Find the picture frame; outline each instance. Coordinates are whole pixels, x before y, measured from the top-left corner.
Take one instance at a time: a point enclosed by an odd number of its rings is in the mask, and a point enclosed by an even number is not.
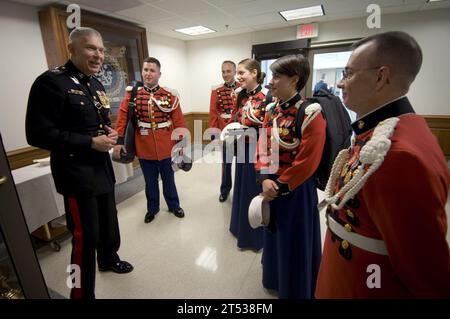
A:
[[[115,122],[119,106],[125,95],[125,90],[128,84],[141,79],[141,68],[143,61],[148,55],[148,50],[146,29],[129,22],[83,10],[81,10],[81,26],[93,28],[101,33],[105,48],[105,59],[101,72],[96,76],[103,84],[111,104],[111,108],[112,122]],[[49,68],[54,68],[65,63],[69,58],[69,53],[67,48],[69,32],[72,30],[67,27],[67,22],[70,12],[66,12],[65,7],[52,5],[39,12],[39,18],[47,61]]]

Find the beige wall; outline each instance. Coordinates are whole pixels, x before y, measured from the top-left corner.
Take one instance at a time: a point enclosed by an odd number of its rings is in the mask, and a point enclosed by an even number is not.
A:
[[[381,29],[377,30],[366,28],[366,19],[353,19],[327,22],[319,24],[319,37],[311,42],[323,42],[363,37],[374,33],[395,30],[405,31],[414,36],[422,47],[424,56],[422,69],[412,86],[409,95],[417,113],[427,115],[450,115],[450,95],[448,75],[450,71],[450,65],[447,61],[450,50],[450,23],[450,9],[443,10],[432,10],[411,13],[383,15],[381,22]],[[192,41],[188,41],[188,59],[191,69],[196,70],[196,86],[198,90],[191,88],[192,95],[191,99],[192,111],[207,112],[209,100],[206,88],[220,79],[220,63],[225,57],[237,61],[251,55],[251,46],[255,44],[294,40],[296,35],[296,27],[290,27],[272,30],[262,31],[221,38]]]
[[[188,77],[187,46],[185,41],[162,36],[157,34],[147,32],[147,38],[149,55],[158,59],[161,63],[161,72],[160,85],[177,90],[180,95],[180,104],[183,112],[188,112],[191,108],[191,93],[190,84]]]
[[[0,81],[0,95],[1,99],[0,108],[0,129],[5,147],[7,151],[27,146],[24,125],[27,101],[29,90],[35,78],[47,69],[46,59],[38,20],[37,9],[27,6],[0,1],[0,37],[2,44],[2,48],[0,52],[0,68],[1,72]]]
[[[448,58],[450,51],[450,9],[443,10],[432,10],[402,14],[382,15],[380,32],[397,30],[407,32],[416,38],[423,51],[423,62],[421,70],[411,87],[408,95],[417,113],[425,115],[450,115],[450,94],[449,85],[450,64]],[[320,37],[315,41],[330,41],[342,39],[344,34],[348,38],[354,38],[367,36],[376,33],[378,30],[370,30],[365,27],[366,19],[349,20],[329,22],[320,25]]]
[[[210,39],[186,41],[169,38],[148,32],[149,54],[158,58],[162,64],[161,85],[177,89],[180,93],[183,112],[208,112],[211,85],[222,82],[220,71],[221,62],[227,58],[237,62],[251,55],[251,45],[256,44],[291,40],[295,39],[296,27],[291,27]],[[450,50],[450,9],[388,15],[382,16],[382,30],[370,30],[365,27],[365,19],[354,19],[321,23],[319,27],[320,37],[312,42],[338,40],[365,36],[377,31],[400,30],[407,31],[417,39],[424,51],[424,62],[420,73],[412,87],[409,95],[418,113],[428,115],[450,115],[450,94],[448,76],[450,72],[450,65],[447,61]],[[39,25],[37,9],[29,6],[0,1],[0,36],[2,40],[2,49],[0,53],[0,69],[2,73],[0,80],[0,95],[2,99],[0,106],[0,128],[7,151],[27,146],[24,129],[24,123],[28,94],[32,83],[37,76],[47,69],[47,65]]]
[[[207,112],[209,109],[210,94],[212,86],[223,82],[221,75],[221,65],[224,60],[232,60],[237,64],[239,61],[250,56],[252,42],[250,32],[246,34],[224,37],[194,41],[188,41],[187,47],[188,49],[188,70],[191,81],[191,112]]]

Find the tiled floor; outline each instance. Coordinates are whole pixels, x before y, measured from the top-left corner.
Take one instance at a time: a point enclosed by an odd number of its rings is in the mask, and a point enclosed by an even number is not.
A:
[[[261,253],[256,253],[250,250],[242,251],[236,247],[236,240],[228,230],[231,210],[231,197],[224,203],[218,202],[221,164],[197,162],[189,173],[181,171],[176,173],[176,181],[182,207],[186,213],[186,218],[179,219],[167,212],[166,204],[161,197],[161,210],[152,223],[146,225],[143,220],[146,209],[145,193],[142,191],[118,205],[122,243],[119,253],[121,258],[131,262],[136,269],[131,273],[120,275],[109,272],[97,273],[96,298],[275,298],[263,289],[261,283]],[[62,242],[61,252],[54,252],[47,246],[38,250],[38,255],[44,276],[49,287],[64,296],[69,296],[69,290],[65,284],[67,276],[66,269],[70,259],[71,244],[69,239]]]
[[[118,204],[122,243],[119,253],[121,257],[134,265],[135,270],[130,274],[97,273],[96,298],[276,298],[261,286],[261,254],[250,251],[243,251],[237,248],[235,239],[228,230],[231,210],[231,197],[224,203],[219,203],[220,164],[213,163],[219,154],[208,154],[203,160],[198,160],[190,172],[176,172],[176,178],[181,204],[186,213],[186,217],[180,220],[168,212],[164,201],[161,197],[161,211],[150,225],[143,222],[146,206],[145,195],[143,191]],[[47,285],[54,290],[64,296],[69,296],[69,290],[66,285],[66,269],[70,259],[71,240],[64,240],[60,252],[55,252],[46,246],[37,251]],[[325,229],[323,212],[321,212],[322,235]],[[450,206],[447,202],[447,211],[450,211]]]

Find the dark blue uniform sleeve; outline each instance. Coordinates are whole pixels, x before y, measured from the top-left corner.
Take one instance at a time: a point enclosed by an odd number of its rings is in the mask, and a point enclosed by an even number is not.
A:
[[[57,76],[51,76],[44,74],[35,81],[31,89],[28,102],[26,118],[26,135],[27,141],[30,145],[45,149],[52,151],[73,151],[87,149],[91,148],[92,138],[90,135],[67,130],[65,127],[64,108],[66,96],[66,92],[57,85]]]

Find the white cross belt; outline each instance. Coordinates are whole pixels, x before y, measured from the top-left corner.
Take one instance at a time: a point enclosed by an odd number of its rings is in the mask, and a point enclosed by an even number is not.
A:
[[[352,232],[347,231],[344,227],[337,222],[331,217],[327,215],[328,226],[332,232],[342,239],[347,241],[351,244],[363,250],[382,255],[388,255],[388,253],[384,241],[368,237]]]

